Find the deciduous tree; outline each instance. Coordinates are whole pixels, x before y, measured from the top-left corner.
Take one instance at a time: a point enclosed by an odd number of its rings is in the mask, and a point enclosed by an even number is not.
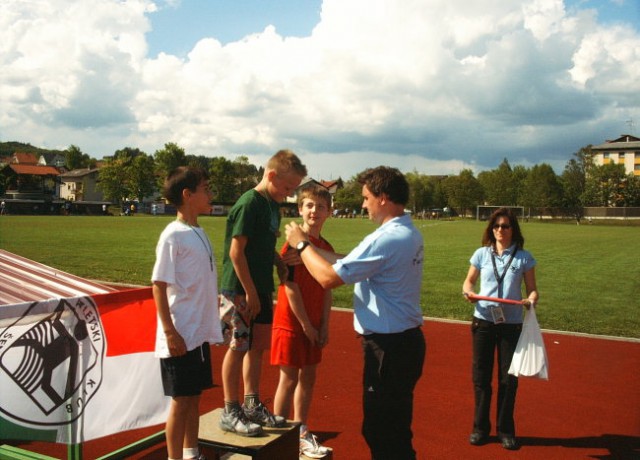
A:
[[[543,208],[552,208],[560,205],[562,194],[562,187],[559,180],[552,167],[545,163],[533,166],[529,171],[523,182],[523,191],[521,200],[521,204],[526,207],[535,208],[541,216]]]
[[[473,209],[478,205],[482,203],[483,197],[483,189],[478,179],[475,178],[473,172],[469,169],[463,169],[458,176],[450,176],[445,179],[442,184],[447,196],[449,205],[457,210],[459,214],[466,215],[467,211]]]
[[[154,157],[158,186],[161,187],[168,174],[176,168],[180,166],[185,166],[187,163],[185,151],[175,143],[170,142],[165,144],[163,149],[156,150]]]
[[[591,145],[587,145],[576,152],[566,165],[561,178],[561,182],[563,190],[561,205],[575,217],[578,224],[584,215],[584,198],[586,178],[586,173],[592,166]]]

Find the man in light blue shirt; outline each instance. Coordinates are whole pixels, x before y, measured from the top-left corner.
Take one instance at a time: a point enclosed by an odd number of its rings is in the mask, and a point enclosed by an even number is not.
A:
[[[289,244],[297,249],[304,264],[315,279],[325,288],[334,288],[344,284],[354,284],[354,328],[361,335],[364,354],[363,402],[364,416],[362,431],[374,459],[414,460],[417,456],[412,446],[412,433],[413,391],[421,375],[425,357],[426,345],[421,326],[423,322],[420,300],[424,248],[421,234],[414,226],[410,217],[403,212],[409,196],[409,185],[398,169],[381,166],[362,172],[357,179],[362,185],[363,208],[367,209],[370,219],[381,225],[344,258],[315,248],[297,224],[292,222],[285,227]]]
[[[364,335],[375,333],[399,333],[422,325],[423,319],[420,307],[420,294],[422,275],[423,242],[421,235],[414,226],[409,215],[405,214],[387,221],[367,237],[345,257],[336,261],[333,268],[344,284],[354,284],[354,327],[357,332]]]

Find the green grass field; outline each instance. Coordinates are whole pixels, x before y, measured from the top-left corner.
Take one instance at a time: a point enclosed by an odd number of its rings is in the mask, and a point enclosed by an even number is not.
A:
[[[627,337],[640,338],[640,227],[618,225],[580,225],[531,222],[522,225],[527,247],[538,261],[536,272],[541,299],[537,313],[542,328]],[[0,248],[82,277],[121,283],[148,285],[154,258],[155,244],[161,231],[172,218],[139,215],[132,217],[76,217],[0,216]],[[462,298],[461,289],[471,254],[479,246],[484,223],[466,220],[415,221],[425,238],[425,263],[422,304],[425,315],[433,317],[468,320],[472,313],[472,306]],[[376,227],[371,221],[359,219],[331,219],[325,226],[324,236],[332,243],[338,252],[347,252]],[[219,269],[221,264],[225,219],[220,217],[201,217],[200,222],[212,240]],[[344,286],[334,291],[334,304],[339,307],[350,307],[352,286]]]

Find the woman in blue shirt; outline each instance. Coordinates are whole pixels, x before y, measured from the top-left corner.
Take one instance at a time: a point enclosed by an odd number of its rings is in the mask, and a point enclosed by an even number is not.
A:
[[[522,282],[524,281],[527,297],[527,307],[537,302],[538,298],[535,276],[536,261],[529,252],[523,249],[524,241],[516,216],[510,208],[499,208],[491,216],[482,238],[483,246],[475,251],[470,260],[471,265],[463,285],[463,293],[469,301],[476,304],[471,328],[473,348],[472,375],[475,397],[474,427],[469,439],[471,445],[482,445],[487,443],[491,429],[490,414],[494,360],[496,350],[498,360],[497,435],[505,449],[514,450],[518,448],[515,436],[514,410],[518,381],[517,377],[507,374],[522,328],[523,306],[475,299],[474,287],[479,277],[481,281],[480,295],[503,299],[522,300]]]

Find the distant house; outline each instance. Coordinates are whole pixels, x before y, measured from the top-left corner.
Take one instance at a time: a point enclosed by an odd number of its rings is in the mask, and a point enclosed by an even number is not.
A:
[[[329,181],[321,180],[320,183],[323,186],[328,189],[332,196],[333,197],[337,191],[338,189],[342,188],[342,181],[340,180],[333,180]]]
[[[7,187],[6,188],[5,196],[9,198],[24,199],[54,199],[57,195],[57,179],[60,174],[56,168],[49,166],[41,166],[34,164],[11,163],[6,165],[0,170],[0,174],[5,177]]]
[[[11,157],[10,164],[31,165],[38,165],[38,159],[36,155],[31,153],[21,152],[15,152]]]
[[[332,199],[336,192],[338,187],[338,181],[333,181],[329,182],[325,181],[318,181],[308,176],[303,179],[292,197],[287,197],[284,203],[296,204],[298,199],[298,194],[299,190],[309,186],[315,185],[320,186],[325,188],[331,193]]]
[[[60,198],[70,201],[104,201],[103,193],[97,187],[99,169],[93,169],[83,168],[70,171],[60,175],[61,186],[60,189]]]
[[[636,176],[640,176],[640,138],[627,134],[625,134],[614,140],[608,140],[604,143],[591,148],[592,152],[592,157],[596,165],[602,165],[611,163],[624,164],[626,174],[632,173]]]
[[[37,163],[44,166],[52,166],[60,169],[64,168],[66,160],[64,155],[57,153],[44,152],[46,153],[42,153]]]

